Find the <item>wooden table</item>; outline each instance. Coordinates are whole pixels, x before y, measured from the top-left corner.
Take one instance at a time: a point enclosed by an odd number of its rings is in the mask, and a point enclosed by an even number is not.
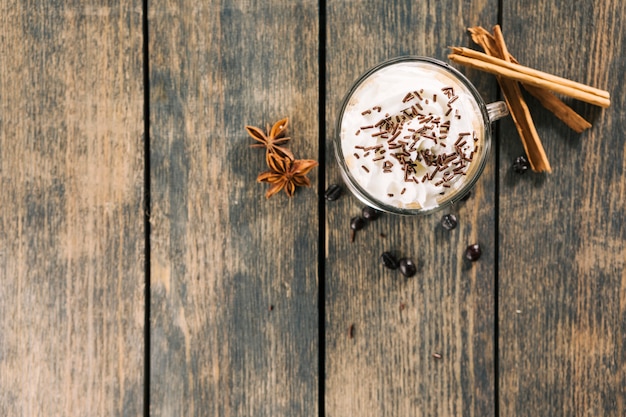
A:
[[[29,1],[5,0],[0,7],[0,416],[626,416],[626,119],[624,115],[626,7],[622,0],[536,1],[257,1]],[[448,233],[439,224],[440,214],[416,218],[384,215],[349,240],[349,219],[360,213],[361,204],[347,193],[335,202],[324,201],[324,188],[340,181],[331,146],[339,105],[349,86],[364,70],[387,58],[410,54],[446,59],[449,44],[474,47],[465,28],[501,24],[511,52],[524,64],[610,91],[613,103],[607,110],[566,99],[593,127],[580,135],[570,130],[531,98],[527,100],[553,169],[553,174],[514,174],[511,162],[524,151],[511,119],[496,124],[496,146],[470,199],[454,209],[460,225]],[[289,116],[290,147],[299,158],[315,158],[321,164],[310,173],[313,186],[265,200],[266,184],[255,183],[266,162],[243,126],[264,124]],[[382,266],[378,257],[387,250],[416,259],[420,269],[410,280]],[[494,76],[461,67],[488,102],[500,97]],[[464,247],[479,242],[484,255],[472,265],[462,260]]]

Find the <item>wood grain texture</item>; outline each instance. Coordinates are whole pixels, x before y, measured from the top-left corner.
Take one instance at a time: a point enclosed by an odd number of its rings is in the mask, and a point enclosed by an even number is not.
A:
[[[523,64],[608,90],[612,98],[612,106],[604,110],[576,102],[571,104],[594,125],[582,135],[571,131],[530,98],[529,105],[553,168],[553,174],[515,176],[510,169],[512,160],[522,151],[511,124],[503,124],[500,169],[500,332],[500,407],[502,415],[529,416],[626,416],[626,351],[624,339],[626,328],[626,228],[623,221],[626,208],[626,149],[624,139],[624,63],[626,9],[623,1],[511,3],[503,11],[503,31],[511,52]]]
[[[291,200],[283,193],[265,200],[266,184],[255,183],[257,175],[266,170],[263,151],[248,147],[255,141],[245,132],[244,125],[263,126],[289,116],[290,149],[301,159],[318,158],[318,16],[317,1],[211,2],[156,0],[149,4],[152,211],[151,216],[151,415],[156,416],[309,416],[318,414],[318,363],[317,250],[318,230],[317,169],[310,174],[314,187],[299,190]]]
[[[135,416],[143,414],[144,251],[143,206],[143,101],[141,46],[141,6],[139,2],[73,1],[7,1],[0,4],[0,199],[0,416]]]
[[[413,218],[385,215],[358,232],[354,244],[349,239],[349,219],[361,213],[361,204],[351,195],[327,204],[326,289],[326,416],[427,416],[494,415],[494,284],[495,158],[492,157],[471,198],[454,209],[460,221],[459,227],[449,233],[438,224],[442,213]],[[483,21],[496,22],[497,2],[392,2],[378,1],[356,2],[328,1],[327,82],[327,137],[337,134],[335,125],[342,98],[350,86],[365,70],[386,59],[401,55],[425,55],[446,61],[447,45],[468,45],[467,27]],[[412,257],[419,264],[417,277],[406,280],[399,272],[385,269],[379,259],[382,251],[391,251],[399,257]],[[490,76],[462,69],[474,81],[486,100],[496,98],[496,82]],[[462,257],[466,246],[477,242],[482,245],[484,254],[480,261],[471,266]],[[327,154],[327,184],[341,182],[330,144]]]

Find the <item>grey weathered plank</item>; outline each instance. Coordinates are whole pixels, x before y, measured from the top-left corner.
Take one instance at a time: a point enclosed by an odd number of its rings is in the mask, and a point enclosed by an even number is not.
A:
[[[0,4],[0,277],[0,416],[141,416],[143,409],[144,254],[143,207],[143,100],[141,48],[141,3],[96,1],[38,2],[9,0]]]
[[[610,1],[504,3],[503,30],[511,52],[524,64],[581,82],[609,90],[612,96],[612,106],[605,110],[567,100],[594,125],[581,135],[571,131],[533,100],[529,100],[529,105],[553,169],[553,174],[515,176],[510,169],[512,161],[522,150],[512,124],[503,124],[500,169],[500,342],[500,407],[502,415],[621,416],[626,415],[626,352],[624,338],[626,327],[626,228],[623,221],[626,208],[626,187],[624,133],[624,63],[626,9],[623,1]]]
[[[308,416],[317,414],[318,356],[317,264],[318,215],[316,189],[317,169],[310,174],[314,188],[302,189],[291,200],[283,193],[265,200],[266,184],[256,184],[256,176],[266,169],[262,150],[248,147],[253,142],[244,129],[245,125],[264,126],[286,116],[290,117],[290,149],[300,158],[318,158],[317,3],[313,1],[211,2],[157,0],[149,4],[152,211],[151,216],[151,414],[155,416],[201,415],[226,416]]]
[[[494,410],[494,272],[495,160],[492,156],[470,199],[455,209],[461,223],[455,231],[447,232],[438,225],[441,213],[419,218],[384,216],[357,233],[354,244],[349,239],[349,219],[360,213],[361,204],[351,195],[327,204],[326,289],[326,411],[328,416],[388,416],[423,415],[427,416],[492,415]],[[480,5],[466,7],[447,1],[434,3],[369,1],[353,2],[328,1],[327,82],[327,137],[337,134],[335,124],[343,95],[362,72],[383,60],[400,55],[424,55],[446,60],[447,45],[469,45],[466,27],[476,23],[476,18],[495,23],[497,16],[497,2],[484,2]],[[384,269],[378,258],[385,250],[412,257],[421,265],[417,277],[406,280],[398,272]],[[491,76],[464,70],[488,101],[496,98],[496,82]],[[477,264],[467,265],[462,256],[465,246],[477,242],[483,246],[484,255]],[[341,182],[330,145],[327,154],[327,183]],[[434,359],[433,353],[441,353],[442,359]],[[353,338],[348,332],[353,324]]]

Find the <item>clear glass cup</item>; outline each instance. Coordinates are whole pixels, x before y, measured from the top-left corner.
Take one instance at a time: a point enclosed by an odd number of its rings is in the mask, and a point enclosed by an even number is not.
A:
[[[336,157],[345,183],[354,195],[367,205],[386,212],[405,215],[426,214],[449,206],[462,199],[474,185],[484,169],[490,151],[492,139],[491,122],[509,114],[505,102],[486,104],[470,81],[461,73],[444,62],[425,57],[403,56],[386,61],[365,72],[354,84],[345,97],[339,115],[334,145]]]

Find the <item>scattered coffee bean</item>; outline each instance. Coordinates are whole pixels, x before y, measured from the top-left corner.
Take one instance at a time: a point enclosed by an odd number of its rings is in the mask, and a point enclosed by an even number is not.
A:
[[[451,230],[456,228],[458,223],[456,216],[452,214],[445,214],[441,219],[441,226],[447,230]]]
[[[365,225],[365,222],[363,218],[359,216],[358,216],[351,218],[350,224],[350,228],[355,231],[361,230]]]
[[[480,244],[472,244],[467,247],[465,253],[465,258],[470,261],[472,262],[477,261],[480,257],[482,253],[482,251],[479,245]]]
[[[365,221],[362,217],[358,216],[351,218],[350,225],[350,227],[352,231],[351,236],[351,240],[353,243],[355,236],[355,232],[362,229],[365,225]]]
[[[399,265],[400,271],[405,277],[409,278],[415,275],[417,271],[417,267],[415,263],[411,259],[407,258],[403,258],[399,260]]]
[[[368,206],[364,206],[362,210],[362,217],[367,220],[369,221],[373,221],[377,219],[380,215],[380,211]]]
[[[343,192],[342,188],[337,184],[331,184],[326,190],[324,196],[326,200],[330,201],[334,201],[340,198]]]
[[[381,256],[381,260],[384,266],[390,269],[394,270],[398,268],[399,267],[399,263],[395,256],[389,252],[383,252]]]
[[[517,157],[514,162],[512,167],[515,173],[522,174],[524,173],[530,168],[530,164],[526,157],[522,155],[522,156]]]

